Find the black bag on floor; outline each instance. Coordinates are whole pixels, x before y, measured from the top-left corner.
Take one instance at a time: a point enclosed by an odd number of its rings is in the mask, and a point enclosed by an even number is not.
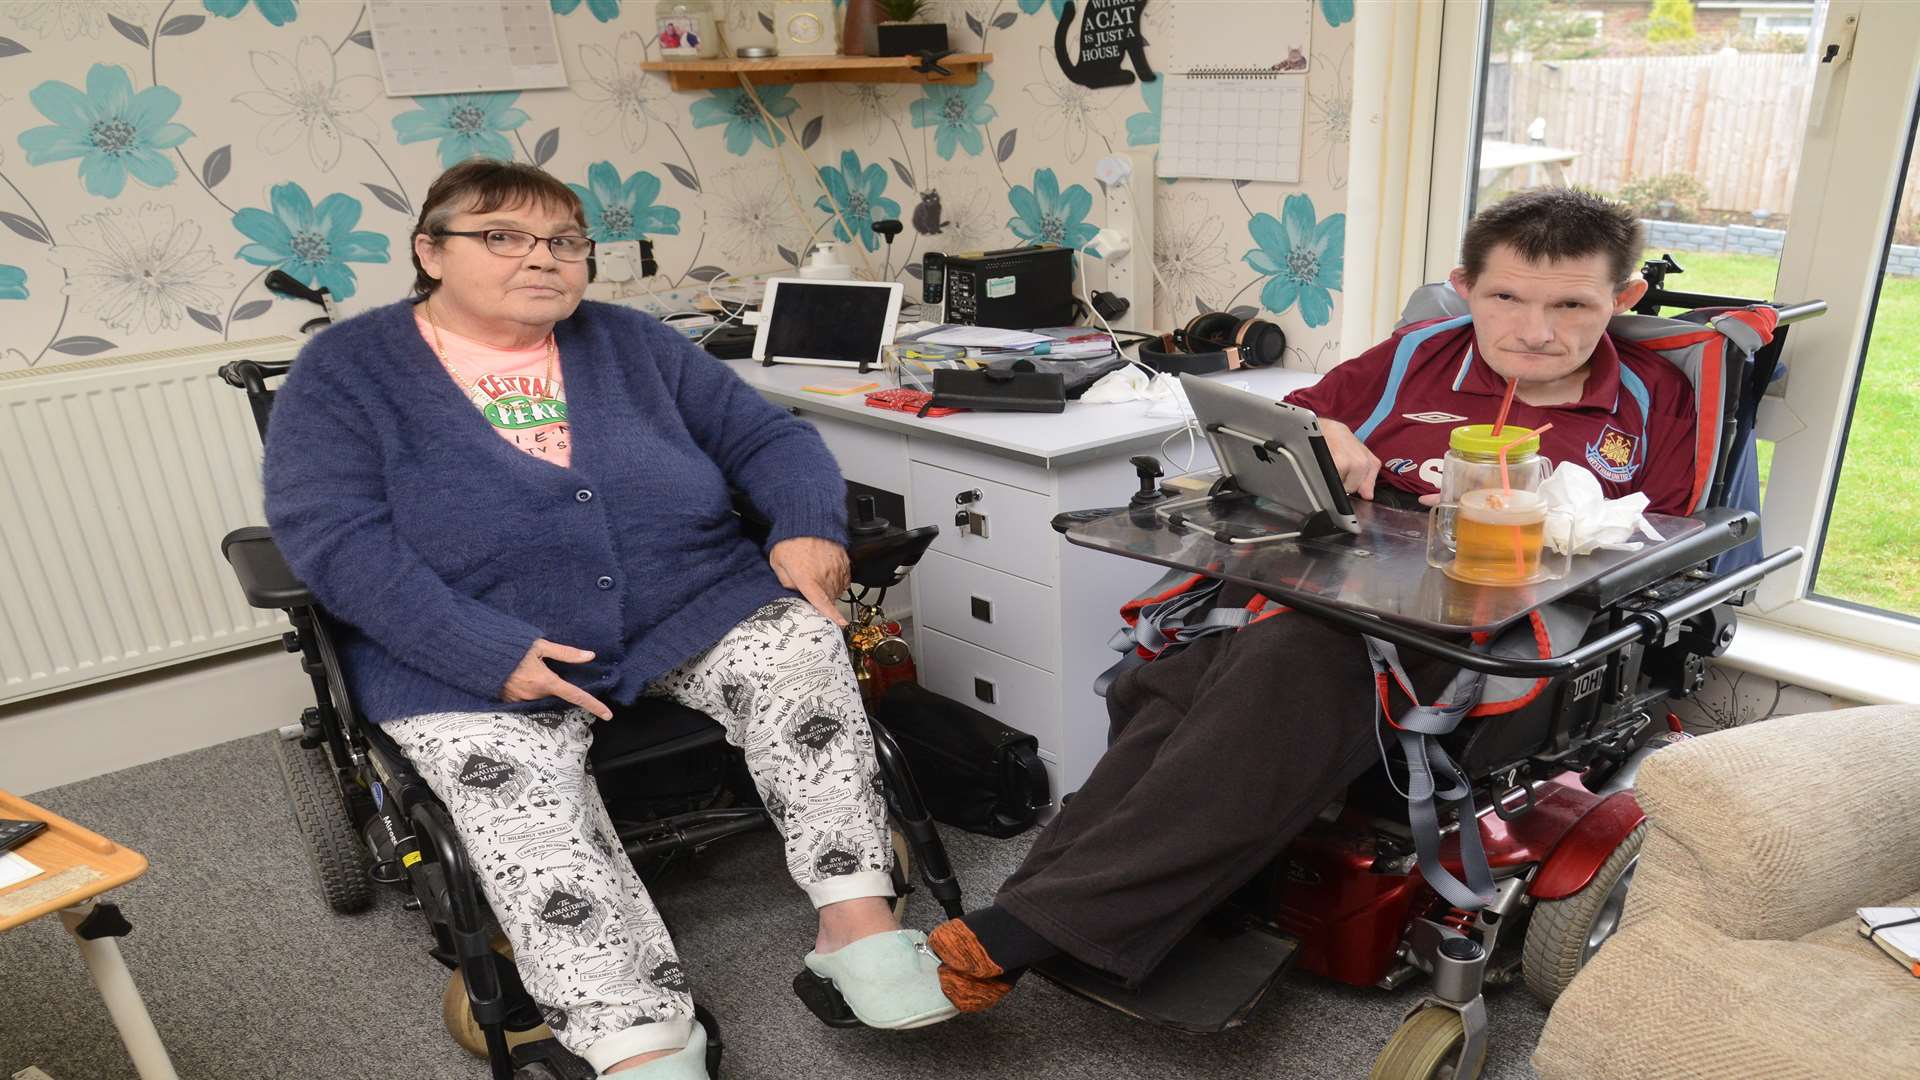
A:
[[[1016,836],[1034,825],[1040,812],[1051,804],[1049,781],[1034,737],[1005,725],[980,712],[909,682],[890,687],[873,714],[900,746],[931,815],[940,822],[980,834],[1002,838]]]

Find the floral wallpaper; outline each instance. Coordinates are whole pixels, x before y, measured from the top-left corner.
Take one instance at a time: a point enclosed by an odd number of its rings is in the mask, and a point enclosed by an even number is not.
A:
[[[569,80],[567,89],[387,98],[361,0],[8,0],[0,5],[0,370],[293,331],[318,312],[261,284],[272,268],[330,290],[350,313],[404,296],[412,277],[408,238],[419,200],[441,168],[476,154],[536,162],[580,194],[595,239],[652,239],[661,268],[660,288],[692,286],[726,274],[769,272],[800,259],[814,238],[838,237],[861,272],[913,282],[921,253],[1044,242],[1084,245],[1106,221],[1098,160],[1159,142],[1162,81],[1094,90],[1066,80],[1052,52],[1062,0],[935,0],[956,48],[995,54],[976,85],[850,84],[775,86],[680,93],[636,65],[656,56],[649,0],[552,0]],[[1315,0],[1303,183],[1155,181],[1156,324],[1175,325],[1206,309],[1261,311],[1288,331],[1290,364],[1321,369],[1337,361],[1353,43],[1352,0]],[[768,41],[770,2],[721,3],[733,44]],[[1148,0],[1142,19],[1151,59],[1172,5],[1202,0]],[[891,245],[870,228],[887,217],[907,224]]]

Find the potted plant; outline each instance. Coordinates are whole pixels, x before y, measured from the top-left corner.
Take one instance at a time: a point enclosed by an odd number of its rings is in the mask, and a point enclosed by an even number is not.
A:
[[[944,51],[949,47],[947,29],[943,22],[920,21],[930,4],[927,0],[873,0],[884,19],[868,25],[867,32],[866,53],[873,56],[899,56],[912,55],[924,50]]]

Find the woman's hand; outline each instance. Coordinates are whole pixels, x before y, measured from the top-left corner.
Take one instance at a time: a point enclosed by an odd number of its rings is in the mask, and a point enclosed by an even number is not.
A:
[[[612,719],[612,711],[606,704],[554,672],[545,662],[550,659],[573,664],[587,663],[595,657],[593,652],[563,645],[542,638],[536,640],[503,685],[502,700],[512,702],[537,700],[550,697],[558,698],[584,709],[603,720]]]
[[[838,609],[834,599],[849,586],[850,564],[846,547],[832,541],[814,537],[792,537],[775,544],[769,554],[769,562],[781,585],[797,591],[819,611],[838,626],[845,626],[847,622]]]
[[[1339,422],[1321,418],[1319,422],[1331,457],[1347,491],[1369,500],[1374,496],[1375,481],[1382,463],[1363,442],[1355,436],[1351,429]]]

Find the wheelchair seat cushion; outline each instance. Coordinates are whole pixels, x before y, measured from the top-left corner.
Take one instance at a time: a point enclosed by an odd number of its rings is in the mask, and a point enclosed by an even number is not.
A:
[[[593,729],[594,740],[588,759],[598,771],[724,741],[725,732],[717,722],[702,712],[666,698],[643,698],[630,705],[615,709],[613,720],[596,723]]]

